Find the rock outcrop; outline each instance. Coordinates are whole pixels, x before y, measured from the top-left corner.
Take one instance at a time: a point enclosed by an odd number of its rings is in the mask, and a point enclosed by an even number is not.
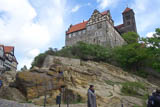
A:
[[[141,106],[144,104],[146,99],[142,97],[152,92],[158,86],[153,85],[146,80],[136,76],[128,73],[119,68],[106,63],[100,63],[89,61],[82,61],[78,59],[74,59],[58,57],[54,56],[48,56],[45,60],[42,68],[35,67],[30,70],[17,73],[15,83],[14,81],[14,86],[26,97],[27,101],[31,102],[38,105],[43,105],[44,98],[45,94],[47,99],[46,101],[48,105],[52,105],[56,103],[56,98],[61,92],[62,98],[62,102],[65,103],[69,102],[70,103],[87,103],[87,90],[90,84],[96,85],[95,86],[98,107],[119,107],[123,104],[126,107],[133,107],[134,105]],[[139,96],[133,95],[128,95],[124,92],[123,94],[124,84],[127,83],[140,83],[144,85],[139,88],[135,88],[133,91]]]
[[[20,91],[16,88],[14,86],[15,82],[14,84],[16,77],[15,79],[16,73],[15,71],[6,71],[2,76],[1,74],[1,78],[3,82],[3,85],[0,89],[0,98],[11,100],[22,102],[25,102],[26,100],[26,99]]]

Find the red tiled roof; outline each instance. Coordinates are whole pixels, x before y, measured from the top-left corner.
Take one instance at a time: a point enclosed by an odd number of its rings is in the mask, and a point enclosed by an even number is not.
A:
[[[123,12],[124,13],[128,12],[129,11],[133,9],[127,7]]]
[[[88,21],[84,21],[84,22],[74,25],[71,26],[67,32],[67,34],[77,31],[81,30],[86,28],[86,25]]]
[[[15,48],[12,46],[4,46],[4,49],[5,53],[9,53]]]
[[[119,28],[124,27],[124,24],[119,24],[121,25],[114,26],[118,29],[121,29]]]
[[[67,34],[77,31],[82,30],[86,28],[86,25],[88,21],[84,21],[84,22],[74,25],[72,25],[66,33]],[[100,14],[105,15],[108,13],[108,12],[109,11],[105,11]]]
[[[108,12],[109,11],[105,11],[100,14],[105,15],[108,13]]]

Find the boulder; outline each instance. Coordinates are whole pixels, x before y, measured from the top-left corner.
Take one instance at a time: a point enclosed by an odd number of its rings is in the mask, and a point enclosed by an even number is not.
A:
[[[56,75],[52,76],[51,73],[53,71],[48,71],[44,73],[34,72],[27,71],[23,72],[18,72],[16,76],[16,82],[15,80],[17,88],[28,98],[26,99],[31,99],[39,97],[44,95],[45,92],[52,93],[52,90],[56,90],[60,88],[63,85],[65,85],[62,77]]]
[[[25,102],[26,100],[26,98],[24,96],[18,89],[5,86],[3,87],[1,87],[0,92],[0,98],[11,100],[17,101],[20,102]]]

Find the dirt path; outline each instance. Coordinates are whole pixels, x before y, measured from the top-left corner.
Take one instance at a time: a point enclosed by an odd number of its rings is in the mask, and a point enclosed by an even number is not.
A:
[[[24,103],[18,103],[14,101],[4,100],[5,99],[0,99],[0,107],[44,107],[42,106],[37,106],[32,104]],[[69,107],[87,107],[87,105],[85,104],[71,104],[73,105],[69,105]],[[54,105],[52,106],[45,106],[48,107],[60,107],[58,105]],[[67,107],[67,105],[61,105],[61,107]]]

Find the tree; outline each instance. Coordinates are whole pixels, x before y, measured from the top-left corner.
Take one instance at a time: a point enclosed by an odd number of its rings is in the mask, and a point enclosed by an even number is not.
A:
[[[45,59],[47,55],[48,54],[42,53],[40,54],[34,58],[34,60],[31,65],[32,65],[31,69],[32,68],[35,66],[40,67],[42,66]]]
[[[50,48],[46,51],[44,52],[48,55],[53,55],[57,52],[52,48]]]
[[[150,55],[152,56],[152,61],[150,61],[151,63],[152,68],[153,68],[159,72],[160,72],[160,28],[157,28],[155,31],[155,32],[152,37],[142,38],[142,42],[144,42],[144,43],[149,51],[150,51]]]
[[[113,56],[112,56],[114,60],[118,62],[119,65],[120,63],[120,66],[124,68],[129,70],[136,71],[140,69],[140,67],[144,66],[147,62],[146,60],[150,58],[149,57],[148,50],[147,49],[142,47],[141,44],[137,43],[133,43],[133,44],[126,45],[122,47],[118,47],[114,49],[113,50]]]
[[[108,49],[102,46],[93,44],[89,44],[81,42],[79,42],[79,43],[71,48],[71,51],[73,55],[80,58],[80,59],[87,60],[102,61],[106,61],[108,57],[108,51],[109,53]]]
[[[124,33],[122,36],[123,38],[128,44],[137,43],[139,39],[139,35],[137,33],[133,32],[127,32],[129,33]]]
[[[27,70],[27,66],[25,64],[23,68],[21,68],[21,71],[23,71]]]
[[[155,33],[154,33],[152,37],[142,38],[142,41],[149,47],[153,49],[160,49],[160,28],[157,28]]]

